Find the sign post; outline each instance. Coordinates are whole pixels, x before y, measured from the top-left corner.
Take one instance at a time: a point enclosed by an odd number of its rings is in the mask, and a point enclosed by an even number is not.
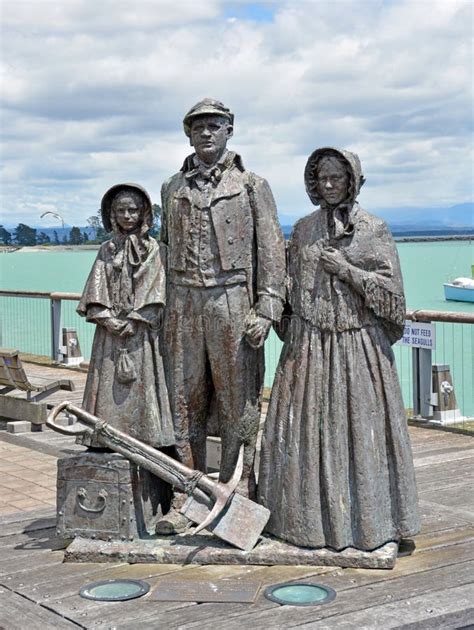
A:
[[[406,321],[403,337],[396,343],[399,345],[412,347],[413,379],[413,409],[414,415],[419,415],[425,418],[433,417],[432,377],[432,351],[435,347],[436,336],[435,333],[435,326],[431,323],[410,321]]]

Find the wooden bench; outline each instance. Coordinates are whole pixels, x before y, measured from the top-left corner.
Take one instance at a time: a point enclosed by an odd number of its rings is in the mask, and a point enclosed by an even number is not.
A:
[[[41,424],[45,423],[49,408],[53,407],[55,403],[40,402],[58,390],[75,391],[74,383],[68,379],[62,379],[37,383],[31,382],[28,377],[22,364],[18,350],[0,348],[0,416],[7,419],[28,421],[34,424]],[[17,390],[20,396],[7,395]],[[20,395],[26,395],[26,399]]]

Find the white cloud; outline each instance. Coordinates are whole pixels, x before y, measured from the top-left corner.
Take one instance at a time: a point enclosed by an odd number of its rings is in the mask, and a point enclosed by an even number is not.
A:
[[[360,200],[370,210],[395,207],[447,205],[472,199],[472,3],[463,0],[368,2],[354,0],[285,2],[266,4],[239,3],[234,10],[223,0],[135,0],[134,4],[126,0],[4,0],[2,68],[4,146],[2,152],[2,222],[36,222],[44,209],[61,211],[68,223],[83,223],[97,208],[105,188],[118,181],[137,181],[146,186],[157,202],[162,181],[178,169],[189,148],[180,124],[185,111],[203,96],[215,96],[234,109],[236,116],[235,135],[230,147],[241,152],[247,167],[268,178],[282,214],[299,216],[310,209],[301,177],[307,157],[317,146],[342,146],[359,152],[367,178]],[[262,19],[256,9],[265,9]]]

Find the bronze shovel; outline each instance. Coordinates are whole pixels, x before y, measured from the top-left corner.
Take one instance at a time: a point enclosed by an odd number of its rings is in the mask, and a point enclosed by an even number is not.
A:
[[[49,415],[46,422],[49,427],[63,434],[76,436],[86,434],[93,436],[104,446],[118,453],[167,482],[190,495],[181,512],[199,526],[190,533],[196,534],[205,528],[223,540],[245,551],[250,551],[256,544],[270,516],[270,510],[236,493],[235,489],[241,477],[243,465],[243,446],[241,447],[237,464],[232,477],[227,483],[218,482],[202,472],[191,469],[154,448],[111,426],[105,421],[87,412],[68,401],[56,405]],[[80,422],[70,427],[58,426],[54,420],[61,411],[69,412],[78,418]]]

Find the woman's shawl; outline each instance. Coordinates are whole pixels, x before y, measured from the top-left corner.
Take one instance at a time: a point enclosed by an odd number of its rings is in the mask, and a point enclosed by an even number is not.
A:
[[[296,224],[290,240],[288,252],[289,263],[289,300],[292,312],[320,328],[339,332],[382,322],[392,344],[402,336],[405,316],[405,301],[397,249],[385,222],[367,213],[355,204],[350,214],[354,232],[336,243],[330,241],[327,212],[320,210],[302,219]],[[320,259],[321,251],[330,244],[341,252],[348,264],[348,269],[344,280],[325,271]]]
[[[365,180],[358,155],[348,151],[326,147],[315,150],[308,160],[305,170],[305,183],[307,192],[313,204],[322,206],[320,210],[300,220],[295,226],[289,245],[289,298],[291,309],[304,319],[323,329],[341,331],[382,323],[392,344],[402,336],[405,316],[405,301],[398,254],[392,237],[384,221],[367,213],[359,207],[356,199]],[[327,206],[319,191],[318,172],[320,160],[329,156],[337,157],[345,166],[349,177],[348,197],[336,207]],[[321,251],[329,246],[339,251],[347,263],[341,270],[341,277],[326,272],[320,260]]]

